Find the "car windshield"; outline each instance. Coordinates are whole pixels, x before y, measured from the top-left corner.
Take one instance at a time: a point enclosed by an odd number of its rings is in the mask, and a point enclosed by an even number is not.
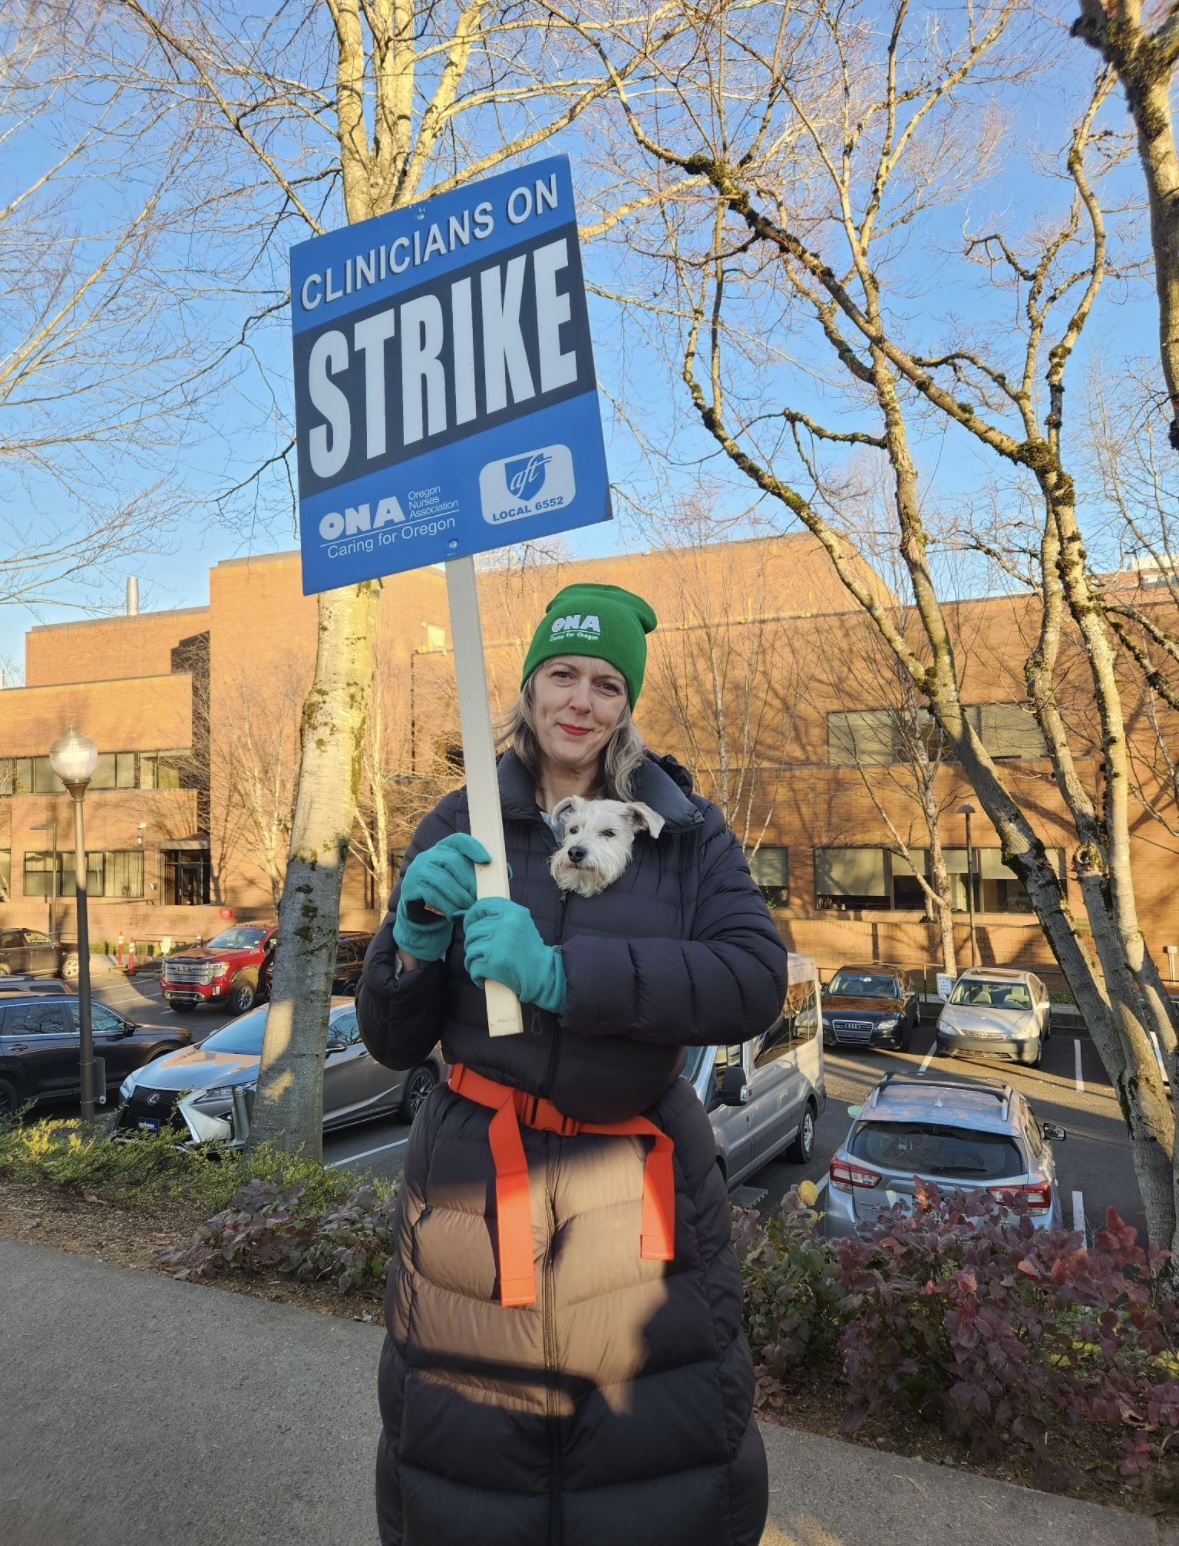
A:
[[[224,950],[247,949],[254,947],[261,943],[267,932],[265,927],[240,926],[222,931],[207,942],[208,948]]]
[[[887,1169],[942,1178],[985,1181],[1022,1175],[1026,1169],[1016,1143],[1004,1134],[915,1122],[864,1122],[852,1134],[849,1147],[852,1155],[868,1164]]]
[[[893,998],[897,996],[896,980],[892,976],[875,973],[841,969],[835,973],[825,991],[828,995],[883,998]]]
[[[251,1011],[209,1036],[200,1044],[201,1050],[210,1052],[260,1056],[267,1012],[265,1005]]]
[[[1032,1005],[1027,987],[1024,984],[962,979],[954,986],[949,1002],[954,1005],[988,1007],[1012,1010],[1028,1010]]]

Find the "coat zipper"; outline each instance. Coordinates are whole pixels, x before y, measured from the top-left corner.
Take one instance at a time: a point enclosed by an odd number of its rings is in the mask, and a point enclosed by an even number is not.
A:
[[[549,1440],[549,1515],[548,1546],[561,1546],[563,1531],[561,1481],[562,1448],[555,1319],[553,1275],[553,1258],[556,1224],[547,1166],[545,1203],[548,1236],[543,1269],[543,1331],[545,1366],[547,1423]]]
[[[540,1092],[541,1098],[547,1098],[552,1086],[555,1076],[560,1047],[561,1029],[558,1019],[554,1015],[552,1042],[548,1061]],[[570,894],[567,890],[562,895],[556,940],[557,945],[562,943]]]

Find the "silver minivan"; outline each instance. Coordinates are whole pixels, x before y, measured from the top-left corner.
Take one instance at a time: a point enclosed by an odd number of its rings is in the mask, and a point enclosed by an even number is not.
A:
[[[718,1163],[731,1189],[785,1150],[787,1159],[805,1164],[813,1155],[816,1123],[825,1103],[820,991],[817,969],[811,959],[791,953],[788,959],[788,990],[782,1014],[772,1027],[750,1043],[689,1048],[683,1076],[690,1081],[709,1114],[716,1141]]]

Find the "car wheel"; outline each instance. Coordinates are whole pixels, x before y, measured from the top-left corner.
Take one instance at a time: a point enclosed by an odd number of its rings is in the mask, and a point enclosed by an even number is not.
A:
[[[1042,1062],[1043,1048],[1043,1036],[1041,1035],[1037,1040],[1036,1045],[1036,1049],[1034,1058],[1029,1059],[1029,1066],[1036,1068],[1040,1067]]]
[[[815,1119],[813,1107],[808,1103],[804,1111],[797,1136],[786,1152],[787,1159],[793,1162],[804,1164],[809,1163],[814,1153],[815,1139]]]
[[[62,963],[61,972],[63,979],[76,979],[79,974],[79,956],[75,953],[65,956]]]
[[[227,1008],[235,1015],[244,1014],[254,1006],[257,995],[256,983],[247,976],[243,975],[233,979],[227,1001]]]
[[[19,1093],[15,1085],[7,1079],[0,1079],[0,1117],[13,1117],[20,1108],[21,1103]]]
[[[436,1073],[431,1065],[421,1065],[411,1071],[406,1079],[401,1106],[401,1114],[405,1123],[412,1123],[438,1082]]]

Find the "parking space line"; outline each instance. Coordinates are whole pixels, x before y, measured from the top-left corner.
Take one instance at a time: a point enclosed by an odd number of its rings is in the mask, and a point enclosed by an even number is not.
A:
[[[918,1068],[918,1075],[924,1075],[927,1071],[932,1061],[936,1048],[936,1039]]]
[[[1085,1221],[1083,1192],[1079,1190],[1072,1190],[1072,1229],[1084,1233],[1085,1229]]]
[[[1084,1087],[1082,1067],[1081,1039],[1077,1037],[1074,1041],[1075,1065],[1075,1076],[1076,1090],[1079,1094],[1084,1092]]]
[[[330,1162],[326,1168],[337,1168],[346,1164],[350,1164],[403,1146],[408,1142],[408,1138],[403,1138],[363,1152]]]

